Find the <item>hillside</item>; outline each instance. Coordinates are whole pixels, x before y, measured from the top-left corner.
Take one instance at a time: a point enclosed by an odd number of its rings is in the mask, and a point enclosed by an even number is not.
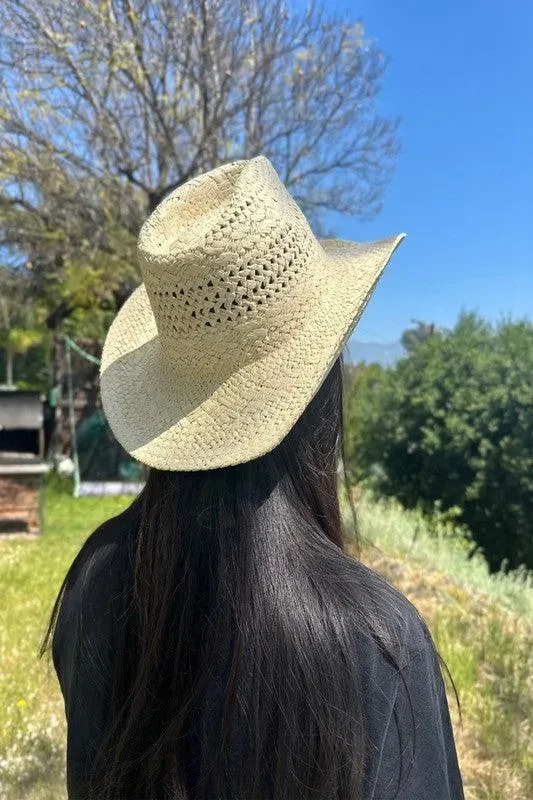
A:
[[[358,505],[358,519],[363,545],[363,559],[396,586],[411,600],[428,623],[440,653],[455,683],[461,707],[460,715],[449,681],[448,694],[467,800],[525,800],[533,797],[533,612],[533,579],[524,575],[510,576],[491,576],[482,558],[466,559],[464,547],[456,541],[431,535],[421,524],[417,514],[404,512],[394,502],[377,504],[363,500]]]
[[[533,588],[525,579],[490,579],[481,562],[466,560],[464,551],[453,542],[432,538],[413,517],[391,505],[378,506],[363,500],[359,506],[361,530],[365,539],[363,558],[409,596],[429,623],[441,653],[453,675],[461,701],[463,718],[462,729],[454,711],[459,751],[468,800],[523,800],[533,796],[533,633],[526,621],[533,608]],[[0,624],[0,656],[3,670],[0,676],[0,799],[5,800],[60,800],[65,797],[63,785],[64,727],[62,703],[52,667],[37,660],[36,655],[51,604],[66,569],[85,537],[101,520],[119,511],[127,501],[123,498],[85,498],[77,500],[65,494],[49,491],[46,497],[46,534],[39,540],[0,541],[0,580],[3,602]]]

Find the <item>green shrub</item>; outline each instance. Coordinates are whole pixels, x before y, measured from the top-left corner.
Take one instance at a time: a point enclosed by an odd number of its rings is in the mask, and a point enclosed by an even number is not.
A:
[[[421,508],[430,514],[440,501],[442,510],[459,509],[457,521],[471,531],[476,544],[485,554],[491,569],[516,568],[522,564],[533,568],[533,324],[526,322],[514,323],[506,322],[494,327],[471,315],[463,315],[452,332],[437,332],[418,345],[391,370],[366,368],[352,376],[346,394],[347,448],[347,468],[355,479],[370,478],[382,494],[397,497],[406,508]]]

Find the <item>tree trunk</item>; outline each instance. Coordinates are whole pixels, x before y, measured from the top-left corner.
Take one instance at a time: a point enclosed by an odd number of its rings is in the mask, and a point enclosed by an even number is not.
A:
[[[62,412],[61,407],[63,384],[63,371],[64,349],[63,338],[60,332],[60,322],[58,321],[54,327],[52,355],[52,388],[51,397],[53,397],[52,420],[49,443],[48,454],[55,461],[57,457],[61,455],[62,445],[62,422],[61,418]]]

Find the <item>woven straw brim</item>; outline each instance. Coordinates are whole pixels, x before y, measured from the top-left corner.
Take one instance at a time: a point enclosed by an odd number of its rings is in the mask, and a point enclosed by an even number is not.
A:
[[[330,279],[324,286],[319,301],[294,337],[228,376],[214,389],[202,390],[202,377],[185,379],[177,374],[161,345],[152,311],[144,285],[135,290],[114,320],[107,337],[102,358],[101,390],[104,409],[114,434],[127,452],[146,465],[163,470],[192,471],[217,468],[249,461],[269,452],[283,440],[313,398],[350,336],[391,256],[404,237],[400,236],[364,245],[336,240],[322,241]]]

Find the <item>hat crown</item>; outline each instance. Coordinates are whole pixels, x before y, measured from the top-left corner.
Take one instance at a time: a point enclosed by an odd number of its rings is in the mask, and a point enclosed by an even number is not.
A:
[[[142,227],[138,244],[140,266],[160,338],[165,345],[168,357],[193,364],[196,371],[203,363],[213,363],[204,356],[213,348],[219,359],[253,359],[283,338],[290,337],[303,319],[305,309],[317,294],[323,250],[311,231],[305,217],[280,180],[270,162],[264,156],[222,166],[188,182],[171,193],[156,209]]]

